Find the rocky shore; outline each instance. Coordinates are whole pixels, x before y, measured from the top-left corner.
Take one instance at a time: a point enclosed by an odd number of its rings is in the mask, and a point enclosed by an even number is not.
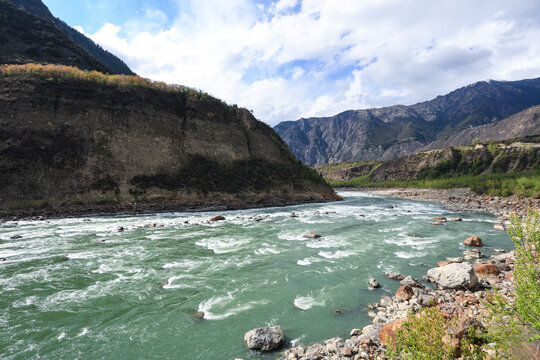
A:
[[[375,194],[379,194],[387,197],[411,199],[412,200],[438,203],[451,210],[456,211],[486,212],[499,215],[514,212],[524,215],[529,207],[540,209],[540,199],[522,198],[518,198],[514,196],[509,197],[505,197],[485,195],[479,195],[466,188],[446,189],[429,189],[381,188],[362,188],[354,190],[366,191]]]
[[[303,197],[295,200],[277,197],[257,199],[255,196],[244,201],[237,199],[233,201],[215,200],[203,200],[180,204],[172,202],[165,202],[161,201],[151,202],[105,203],[106,204],[70,205],[65,204],[57,206],[30,207],[26,209],[15,209],[11,210],[7,209],[0,210],[0,221],[35,220],[41,220],[57,218],[69,218],[87,216],[132,215],[172,212],[192,212],[219,211],[288,206],[309,203],[313,203],[337,201],[344,200],[339,196],[328,198],[314,197],[310,198]]]
[[[370,315],[373,319],[372,323],[360,329],[351,329],[349,338],[345,339],[337,337],[326,340],[322,343],[318,343],[306,346],[297,346],[283,351],[281,359],[292,360],[384,359],[385,343],[394,339],[401,324],[425,307],[437,307],[448,321],[455,321],[448,344],[457,348],[470,327],[481,329],[487,325],[483,316],[487,312],[486,301],[490,300],[492,286],[498,287],[498,293],[507,301],[512,301],[515,292],[512,272],[514,268],[515,256],[513,252],[492,255],[490,259],[477,259],[472,263],[468,263],[462,258],[449,258],[439,263],[439,267],[430,269],[422,279],[415,279],[410,276],[405,277],[400,274],[386,274],[390,278],[400,282],[400,286],[393,297],[383,296],[378,303],[368,305]],[[482,349],[489,356],[495,355],[490,343]],[[432,282],[434,286],[430,286],[427,282]]]

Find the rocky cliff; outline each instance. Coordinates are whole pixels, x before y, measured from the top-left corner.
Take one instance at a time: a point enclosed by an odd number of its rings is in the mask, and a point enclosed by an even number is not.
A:
[[[540,103],[540,78],[527,80],[515,81],[482,81],[457,90],[429,101],[409,106],[399,105],[377,109],[357,110],[350,110],[331,117],[313,118],[282,122],[274,128],[289,146],[294,154],[301,160],[312,166],[330,163],[364,160],[384,160],[398,158],[430,146],[435,141],[440,141],[436,144],[454,145],[451,140],[444,142],[445,139],[466,129],[493,123]],[[498,132],[497,137],[506,136],[504,127],[498,127],[493,130]],[[524,126],[523,132],[515,132],[514,136],[526,135],[530,126]],[[528,120],[534,122],[534,117]]]
[[[0,193],[0,209],[7,211],[39,206],[85,206],[95,204],[125,204],[129,202],[163,204],[169,209],[216,207],[232,208],[336,200],[336,194],[316,173],[296,159],[271,128],[255,119],[248,110],[229,106],[203,93],[187,89],[169,91],[137,85],[118,85],[106,83],[100,78],[94,81],[80,80],[55,74],[11,74],[0,76]]]

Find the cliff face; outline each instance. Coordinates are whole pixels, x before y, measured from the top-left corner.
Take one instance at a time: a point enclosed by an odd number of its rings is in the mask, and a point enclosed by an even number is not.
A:
[[[508,82],[500,81],[479,82],[454,91],[444,96],[439,96],[433,100],[409,106],[398,105],[385,108],[347,111],[331,117],[302,119],[295,121],[282,122],[275,127],[276,132],[281,136],[298,158],[311,166],[332,163],[365,160],[385,160],[398,158],[426,148],[435,148],[429,145],[435,141],[441,141],[466,129],[493,123],[532,106],[540,104],[540,78],[536,79]],[[498,136],[506,136],[502,126],[498,131]],[[451,140],[443,145],[456,145]],[[529,134],[524,132],[513,134],[519,136]]]
[[[200,93],[171,93],[149,88],[106,85],[93,82],[21,75],[0,77],[0,171],[0,208],[6,210],[46,204],[51,205],[141,202],[161,202],[186,207],[224,206],[231,207],[278,205],[308,201],[324,201],[337,199],[332,189],[315,173],[297,160],[270,127],[258,121],[246,110],[228,106],[220,101]]]

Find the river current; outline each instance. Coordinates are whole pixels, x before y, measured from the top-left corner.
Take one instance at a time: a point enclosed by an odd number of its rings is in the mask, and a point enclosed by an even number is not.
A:
[[[465,248],[461,243],[469,235],[479,235],[486,245],[480,250],[489,256],[495,248],[512,249],[512,244],[505,232],[493,230],[495,215],[451,212],[435,204],[388,198],[355,191],[344,191],[344,202],[222,212],[225,221],[207,222],[215,213],[177,213],[8,222],[0,224],[0,299],[0,358],[5,359],[247,359],[276,359],[279,354],[262,354],[247,350],[243,344],[243,334],[252,328],[268,325],[281,325],[288,342],[308,344],[337,336],[346,337],[351,328],[361,328],[371,322],[365,306],[395,292],[400,283],[385,278],[384,273],[395,272],[420,277],[438,261],[450,256],[461,256]],[[448,222],[441,226],[430,225],[431,217],[463,217],[464,222]],[[366,283],[371,276],[382,284],[381,289],[370,289]],[[302,236],[312,231],[322,234],[320,239],[307,239]],[[206,313],[203,321],[196,317],[197,310]]]

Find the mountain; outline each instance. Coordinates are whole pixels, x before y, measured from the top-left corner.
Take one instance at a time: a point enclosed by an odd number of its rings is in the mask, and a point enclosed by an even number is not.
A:
[[[72,42],[80,47],[98,62],[102,65],[93,69],[114,74],[136,75],[124,62],[114,55],[104,49],[87,37],[71,27],[58,18],[54,17],[47,7],[39,0],[5,0],[5,2],[10,3],[15,6],[18,10],[38,17],[47,22],[59,31]],[[23,23],[19,23],[15,32],[20,32],[22,27],[30,25],[35,30],[41,30],[43,36],[51,31],[56,37],[56,32],[49,27],[40,26],[34,21],[27,19],[22,19]],[[30,59],[38,62],[61,63],[65,65],[73,65],[72,63],[58,62],[67,58],[59,56],[52,59],[40,57],[33,51],[35,58]],[[50,42],[41,42],[34,38],[24,38],[25,45],[33,44],[29,47],[35,47],[39,52],[44,44],[49,44]],[[24,63],[29,61],[21,61],[17,62],[8,62],[11,63]],[[53,42],[54,47],[58,47],[57,43]],[[7,25],[0,24],[2,28]],[[12,22],[8,25],[13,26]],[[80,64],[79,67],[85,67]],[[33,55],[31,53],[25,55]]]
[[[311,118],[282,122],[274,128],[298,158],[311,166],[324,164],[362,160],[370,160],[393,159],[419,151],[435,141],[441,141],[466,129],[492,123],[505,118],[532,106],[540,104],[540,78],[517,81],[482,81],[456,90],[444,96],[439,96],[432,100],[409,106],[400,105],[366,110],[350,110],[331,117]]]
[[[0,174],[0,209],[7,213],[27,208],[44,207],[82,207],[89,212],[99,209],[99,205],[116,207],[129,206],[158,210],[253,207],[340,199],[317,173],[296,159],[271,128],[253,117],[249,111],[228,105],[204,93],[178,86],[170,86],[136,77],[115,77],[85,72],[72,68],[36,65],[18,66],[0,67]]]
[[[107,72],[107,68],[69,38],[56,26],[41,18],[20,10],[5,1],[0,0],[0,64],[23,64],[31,62],[46,63],[56,63],[78,67],[83,69]]]
[[[540,134],[540,106],[533,106],[503,120],[463,130],[454,135],[441,140],[437,140],[429,144],[425,147],[421,149],[422,151],[440,149],[450,146],[465,146],[470,144],[475,140],[485,141],[492,140],[496,141],[511,138],[524,136],[532,134]]]

